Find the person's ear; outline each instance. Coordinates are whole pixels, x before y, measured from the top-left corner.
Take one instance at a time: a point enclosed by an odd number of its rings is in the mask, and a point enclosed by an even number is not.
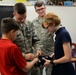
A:
[[[53,20],[51,24],[53,25],[51,26],[55,26],[55,22]]]
[[[11,30],[10,33],[10,35],[13,35],[14,31],[15,30]]]
[[[36,8],[35,7],[35,12],[37,12]]]
[[[13,12],[13,16],[17,15],[15,14],[17,13]]]

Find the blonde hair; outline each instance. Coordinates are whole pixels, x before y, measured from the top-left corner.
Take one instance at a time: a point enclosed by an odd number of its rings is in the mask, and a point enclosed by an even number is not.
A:
[[[51,12],[47,14],[46,13],[45,18],[46,22],[50,24],[51,26],[54,21],[56,27],[57,26],[61,23],[61,22],[60,18],[55,14],[52,12]]]

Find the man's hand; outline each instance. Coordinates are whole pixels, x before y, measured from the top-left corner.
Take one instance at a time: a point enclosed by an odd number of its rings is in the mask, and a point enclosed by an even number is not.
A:
[[[40,56],[44,55],[44,52],[39,50],[37,50],[36,56]]]
[[[49,55],[51,56],[49,57],[54,57],[54,53],[53,53]]]
[[[34,58],[33,60],[36,64],[39,60],[38,58]]]
[[[27,53],[29,54],[25,54],[24,56],[26,60],[33,60],[35,57],[36,56],[32,53]]]

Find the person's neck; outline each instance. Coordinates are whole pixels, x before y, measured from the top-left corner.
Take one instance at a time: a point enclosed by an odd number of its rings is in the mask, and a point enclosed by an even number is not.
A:
[[[57,26],[56,27],[56,31],[60,28],[64,26],[59,25]]]
[[[45,16],[46,15],[42,16],[37,16],[40,18],[44,18]]]
[[[11,37],[5,34],[3,34],[2,37],[2,39],[7,39],[12,40],[9,38]]]

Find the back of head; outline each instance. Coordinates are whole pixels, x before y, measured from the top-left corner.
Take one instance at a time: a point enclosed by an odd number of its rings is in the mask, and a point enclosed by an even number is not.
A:
[[[17,31],[19,28],[19,26],[17,22],[13,19],[9,17],[7,18],[3,18],[1,22],[1,30],[2,34],[6,34],[10,32],[12,30]]]
[[[24,14],[26,11],[26,6],[22,3],[16,3],[14,6],[14,12],[17,12],[19,14]]]
[[[46,6],[45,5],[43,1],[37,1],[34,6],[34,8],[39,7],[43,6],[42,5]]]

